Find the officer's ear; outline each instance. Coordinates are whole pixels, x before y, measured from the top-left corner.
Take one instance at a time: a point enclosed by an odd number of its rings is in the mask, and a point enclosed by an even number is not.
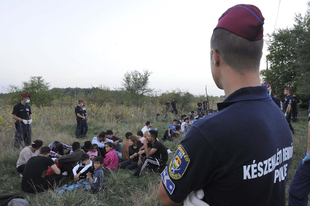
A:
[[[215,49],[212,49],[211,51],[212,55],[211,59],[213,65],[214,63],[214,66],[219,66],[220,64],[220,60],[221,58],[217,50]]]

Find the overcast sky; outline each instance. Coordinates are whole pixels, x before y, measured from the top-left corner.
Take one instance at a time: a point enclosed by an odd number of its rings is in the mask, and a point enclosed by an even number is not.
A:
[[[178,0],[102,0],[98,1],[66,0],[0,0],[0,92],[6,92],[9,85],[20,86],[23,81],[28,81],[31,76],[42,76],[52,87],[76,87],[87,88],[103,85],[112,89],[121,87],[121,80],[126,72],[134,70],[142,71],[146,69],[153,72],[150,78],[150,87],[161,92],[170,91],[178,88],[196,95],[205,94],[205,85],[207,85],[209,95],[219,96],[225,93],[218,89],[213,81],[210,69],[210,37],[219,17],[230,7],[240,3],[253,4],[259,7],[265,19],[264,30],[265,39],[274,29],[292,27],[295,14],[300,13],[304,15],[307,8],[307,0],[282,0],[280,4],[278,18],[276,23],[279,0],[250,0],[242,2],[233,0],[214,1],[200,0],[190,0],[186,1]],[[260,69],[265,69],[266,65],[266,43]]]

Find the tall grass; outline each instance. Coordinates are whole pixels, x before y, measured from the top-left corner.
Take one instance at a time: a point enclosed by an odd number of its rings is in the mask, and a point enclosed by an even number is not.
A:
[[[160,175],[154,173],[149,170],[145,171],[141,178],[134,178],[130,177],[133,171],[123,170],[120,169],[113,172],[105,172],[103,182],[106,187],[105,190],[97,194],[91,194],[86,192],[82,189],[77,189],[73,191],[59,195],[52,190],[38,194],[29,194],[22,192],[20,188],[21,180],[16,170],[16,163],[20,150],[13,149],[15,129],[12,117],[12,107],[4,104],[0,104],[1,113],[0,120],[0,194],[17,194],[22,196],[29,201],[31,205],[55,205],[59,206],[68,205],[110,205],[147,206],[160,205],[157,195],[157,191],[160,179]],[[162,119],[165,115],[165,108],[157,103],[149,103],[141,107],[129,107],[122,105],[112,105],[108,104],[101,106],[94,104],[87,104],[87,109],[89,129],[88,136],[84,139],[80,140],[75,139],[75,129],[76,123],[74,111],[75,104],[73,102],[71,107],[63,105],[39,108],[34,106],[32,108],[34,122],[32,124],[32,140],[41,139],[45,146],[56,140],[68,144],[78,141],[82,144],[87,140],[90,140],[101,132],[109,129],[113,130],[115,135],[125,140],[124,136],[126,132],[131,132],[135,133],[141,129],[149,119],[152,123],[152,128],[159,127],[159,138],[161,138],[174,117],[170,112],[163,121],[156,121],[155,117],[157,113],[161,114]],[[307,134],[307,118],[306,109],[299,112],[299,121],[293,124],[296,132],[293,136],[294,146],[294,153],[290,169],[288,175],[287,189],[306,150]],[[176,150],[178,142],[164,142],[165,146],[169,148],[174,152]],[[63,177],[63,182],[69,184],[74,183]],[[179,111],[179,114],[188,114],[192,109],[186,111]],[[169,160],[173,158],[173,153],[169,155]]]

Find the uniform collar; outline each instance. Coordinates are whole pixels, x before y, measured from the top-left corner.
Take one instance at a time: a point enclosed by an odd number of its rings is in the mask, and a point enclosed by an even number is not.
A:
[[[218,108],[218,110],[221,110],[229,106],[234,103],[244,101],[251,101],[256,100],[267,99],[271,97],[268,94],[266,86],[258,86],[256,87],[245,87],[237,90],[231,94],[222,102],[217,104]]]

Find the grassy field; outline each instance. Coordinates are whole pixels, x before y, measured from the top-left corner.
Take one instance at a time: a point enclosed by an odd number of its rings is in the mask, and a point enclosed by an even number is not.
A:
[[[129,177],[134,171],[120,170],[104,173],[104,184],[107,188],[102,192],[94,195],[85,193],[81,188],[58,196],[52,189],[44,193],[36,194],[31,194],[23,193],[20,188],[21,180],[15,168],[18,157],[20,151],[13,149],[13,139],[15,131],[14,125],[11,116],[12,106],[1,105],[0,128],[0,194],[17,194],[23,196],[32,205],[113,205],[118,206],[123,205],[127,206],[134,205],[148,206],[160,205],[157,195],[157,190],[160,179],[160,174],[155,174],[148,170],[139,178],[135,178]],[[85,139],[79,141],[83,144],[85,140],[90,140],[101,132],[109,129],[113,130],[114,134],[119,137],[125,139],[124,135],[127,131],[135,133],[141,129],[147,120],[152,121],[152,128],[159,127],[159,139],[162,135],[173,118],[172,114],[167,116],[167,122],[159,122],[155,120],[155,115],[163,111],[160,105],[152,104],[137,108],[131,107],[107,105],[100,107],[96,105],[89,104],[87,108],[89,129],[89,133]],[[72,144],[75,140],[75,126],[74,107],[65,106],[40,108],[32,106],[33,116],[34,121],[32,125],[32,140],[41,139],[45,146],[56,140],[68,144]],[[306,109],[299,112],[299,121],[292,124],[296,132],[293,136],[294,142],[294,153],[290,170],[288,176],[288,187],[305,152],[307,139],[307,118]],[[176,150],[178,142],[167,142],[163,143],[174,152]],[[68,179],[64,178],[63,182],[70,183]],[[173,158],[173,153],[169,155],[169,159]],[[188,114],[189,110],[183,113]]]

